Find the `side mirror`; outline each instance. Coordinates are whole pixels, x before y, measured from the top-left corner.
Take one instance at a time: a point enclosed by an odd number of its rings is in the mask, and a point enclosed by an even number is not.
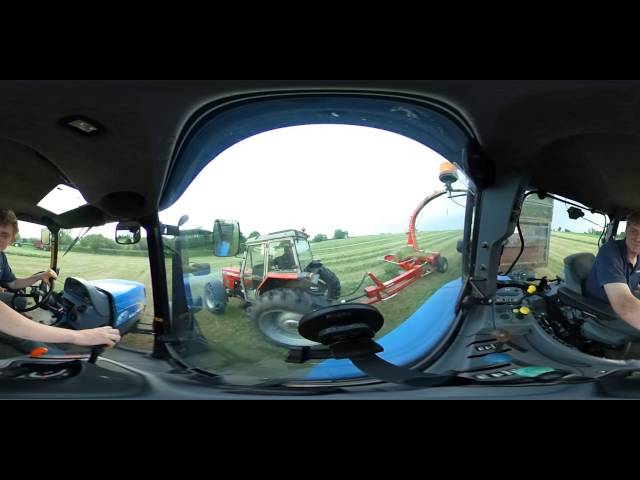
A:
[[[462,240],[458,240],[456,245],[456,249],[458,253],[462,253],[463,251],[463,247],[464,241]]]
[[[140,224],[137,222],[119,222],[116,227],[116,232],[115,239],[116,243],[126,245],[131,244],[135,244],[139,242],[141,238]]]
[[[220,257],[228,257],[238,255],[240,248],[240,230],[239,223],[236,221],[215,220],[213,230],[214,255]]]
[[[42,245],[49,245],[50,243],[50,230],[47,228],[43,228],[41,231],[41,241]]]
[[[180,227],[186,223],[189,219],[189,217],[188,215],[184,215],[182,216],[181,216],[178,222],[178,227]]]

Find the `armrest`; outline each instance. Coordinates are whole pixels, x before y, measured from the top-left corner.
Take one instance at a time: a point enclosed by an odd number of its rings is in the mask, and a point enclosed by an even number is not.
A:
[[[560,287],[558,290],[558,299],[564,304],[582,310],[595,316],[604,321],[614,321],[621,320],[609,304],[593,299],[584,296],[566,287]]]

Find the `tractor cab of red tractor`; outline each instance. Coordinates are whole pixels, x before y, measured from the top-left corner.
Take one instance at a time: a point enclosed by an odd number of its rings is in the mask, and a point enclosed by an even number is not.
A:
[[[243,263],[240,268],[226,267],[222,268],[222,281],[227,297],[238,297],[248,304],[247,312],[251,320],[271,343],[289,347],[312,344],[297,333],[298,320],[305,314],[317,308],[331,304],[339,298],[341,289],[339,278],[318,260],[314,261],[306,232],[289,229],[247,239]],[[239,222],[228,222],[217,220],[214,226],[214,252],[227,252],[220,256],[231,256],[240,253],[240,244],[229,239],[239,237]],[[226,248],[225,244],[234,245],[234,248]]]
[[[304,271],[313,261],[307,235],[301,231],[290,229],[259,236],[249,239],[246,243],[245,257],[240,272],[240,283],[243,289],[244,297],[247,301],[255,300],[257,296],[269,289],[282,286],[286,283],[288,287],[295,286],[289,282],[299,283],[310,278],[309,272]]]

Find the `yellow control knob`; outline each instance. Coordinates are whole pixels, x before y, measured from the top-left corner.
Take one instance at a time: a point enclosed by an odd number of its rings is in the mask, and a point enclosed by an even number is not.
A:
[[[536,293],[537,289],[534,285],[531,285],[527,288],[527,292],[530,294],[532,294]]]
[[[523,315],[528,315],[530,313],[530,309],[528,307],[524,306],[519,308],[519,313]]]

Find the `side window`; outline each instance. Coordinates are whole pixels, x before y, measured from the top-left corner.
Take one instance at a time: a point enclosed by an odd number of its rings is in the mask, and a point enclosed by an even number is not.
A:
[[[18,224],[19,231],[13,243],[7,248],[6,252],[7,258],[13,272],[17,277],[22,278],[30,276],[40,271],[46,270],[50,265],[51,254],[49,244],[44,244],[41,240],[41,232],[44,226],[24,221],[19,221]]]
[[[264,244],[263,244],[249,246],[247,249],[245,266],[244,267],[244,274],[256,276],[262,278],[264,271]]]
[[[245,294],[252,298],[255,296],[255,290],[260,284],[264,278],[265,260],[264,256],[265,248],[265,244],[260,244],[256,245],[252,245],[247,247],[244,267],[242,272],[243,278],[243,285],[245,289]]]
[[[319,308],[346,303],[371,304],[382,313],[386,322],[375,338],[385,344],[385,337],[416,315],[420,308],[447,283],[458,285],[461,274],[461,256],[456,247],[463,235],[468,181],[450,162],[423,144],[397,134],[377,129],[344,125],[309,125],[272,130],[243,140],[217,156],[199,173],[184,193],[171,207],[160,213],[160,221],[174,226],[182,215],[190,216],[182,228],[212,230],[215,218],[236,219],[240,224],[241,251],[234,257],[215,257],[215,245],[181,254],[211,265],[210,274],[184,279],[188,307],[211,350],[186,352],[191,363],[211,370],[282,378],[304,376],[314,362],[297,365],[285,362],[289,350],[318,345],[300,335],[297,328],[304,315]],[[447,300],[438,300],[452,307],[457,291],[453,287]],[[415,322],[424,326],[439,319],[422,318]]]
[[[563,197],[539,199],[535,193],[527,196],[523,204],[520,219],[520,225],[525,247],[520,255],[521,244],[517,229],[505,244],[501,261],[500,270],[505,273],[517,258],[510,275],[520,279],[548,277],[553,279],[557,276],[564,277],[564,260],[567,256],[577,253],[590,253],[597,254],[599,243],[603,237],[605,226],[605,218],[601,215],[590,213],[587,208],[581,209],[583,214],[570,212],[572,205],[565,203]]]
[[[300,266],[302,270],[305,270],[313,260],[313,256],[308,242],[303,240],[298,240],[296,243],[296,248]]]

